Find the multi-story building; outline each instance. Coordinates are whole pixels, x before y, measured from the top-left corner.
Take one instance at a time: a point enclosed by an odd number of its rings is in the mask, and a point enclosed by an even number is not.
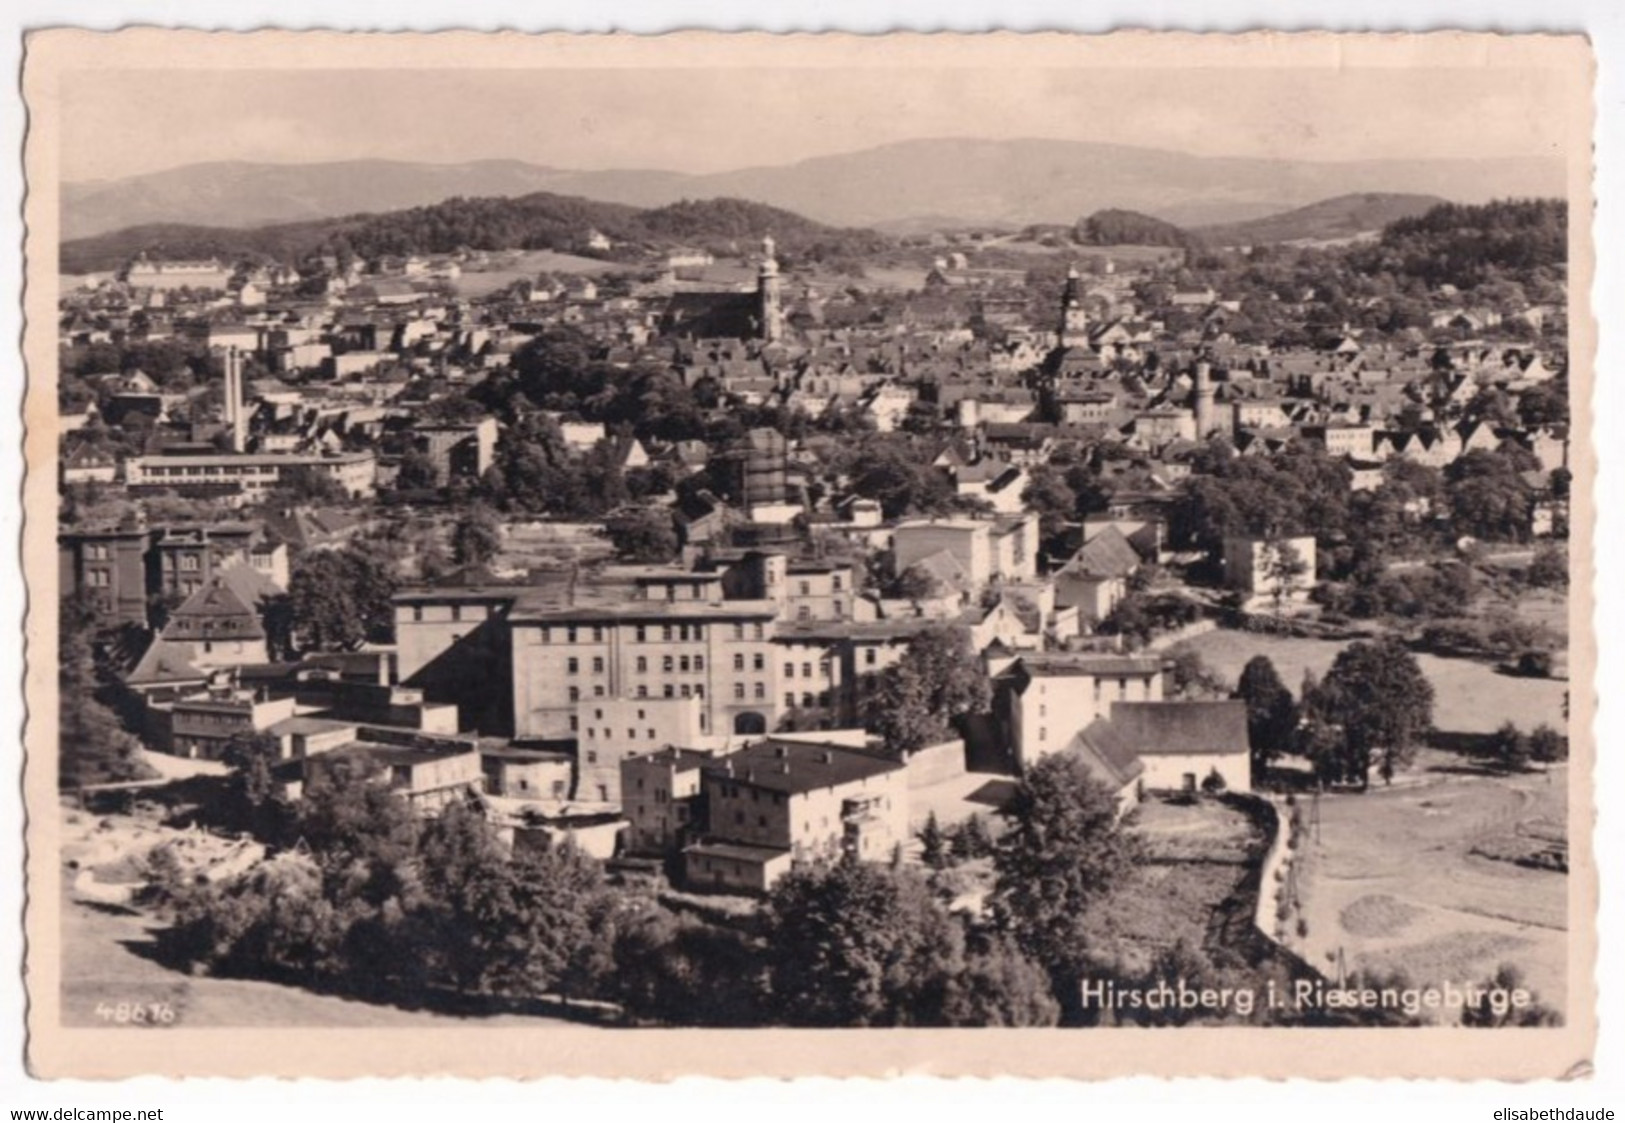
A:
[[[704,838],[683,850],[685,879],[691,886],[764,892],[797,862],[835,861],[846,855],[864,861],[886,861],[908,838],[908,794],[905,765],[874,753],[838,745],[768,739],[702,766],[702,788],[706,824]]]
[[[701,734],[762,733],[776,725],[781,715],[773,639],[776,611],[771,601],[690,602],[630,599],[619,604],[514,610],[508,619],[512,653],[514,736],[524,739],[573,739],[579,737],[579,703],[585,700],[689,698],[698,699]]]
[[[387,730],[367,729],[360,731],[360,738],[343,746],[290,763],[289,771],[298,777],[288,794],[299,797],[310,783],[326,773],[343,770],[364,776],[386,787],[420,813],[432,813],[483,790],[484,778],[480,753],[473,739],[433,738],[421,736],[398,736]]]
[[[154,490],[161,489],[204,490],[257,498],[278,487],[293,483],[300,472],[312,472],[330,479],[353,498],[367,498],[375,493],[377,459],[371,451],[328,455],[210,453],[131,457],[125,464],[125,481],[130,488]]]
[[[184,757],[217,761],[233,738],[268,731],[279,722],[292,718],[296,702],[292,697],[264,699],[247,689],[211,689],[165,701],[149,701],[145,715],[145,738],[151,748]]]
[[[918,520],[901,523],[893,531],[893,548],[896,570],[901,573],[914,564],[941,552],[949,553],[974,585],[979,588],[996,579],[1021,581],[1035,577],[1039,542],[1038,520],[1031,516],[1012,516],[993,519],[966,518]]]
[[[994,678],[994,712],[1004,737],[1011,765],[1019,771],[1046,755],[1063,750],[1080,731],[1108,712],[1112,703],[1162,700],[1164,667],[1161,657],[1087,653],[1024,655]]]
[[[152,534],[144,527],[86,530],[64,530],[58,533],[58,551],[61,595],[80,595],[91,608],[109,623],[127,623],[145,627],[149,624],[146,557]]]
[[[456,479],[477,480],[492,466],[499,427],[494,418],[487,417],[474,421],[455,423],[418,423],[413,430],[435,471],[438,482],[444,484]]]
[[[1223,560],[1225,585],[1240,592],[1251,601],[1271,598],[1300,599],[1308,594],[1316,585],[1316,540],[1312,535],[1274,539],[1252,536],[1232,536],[1225,539]]]
[[[1374,426],[1364,423],[1332,423],[1321,425],[1310,425],[1302,427],[1301,432],[1306,441],[1321,445],[1329,456],[1336,458],[1346,456],[1365,461],[1373,457],[1376,447],[1376,430]]]
[[[509,635],[506,622],[522,590],[509,587],[459,588],[406,590],[393,598],[396,647],[395,677],[401,684],[422,689],[428,701],[457,704],[460,727],[500,735],[513,730]]]
[[[632,853],[653,855],[677,853],[704,825],[700,801],[702,766],[714,759],[710,753],[676,746],[668,747],[623,759],[620,768],[621,802],[623,813],[629,822],[627,848]]]
[[[852,618],[856,591],[852,565],[844,561],[805,559],[793,559],[781,552],[751,550],[733,558],[714,556],[703,560],[691,578],[713,571],[720,579],[720,595],[726,599],[764,600],[774,602],[780,621],[838,621]]]
[[[222,523],[213,525],[173,526],[159,531],[153,539],[149,574],[153,592],[165,596],[188,596],[212,581],[218,574],[235,565],[245,564],[280,589],[286,589],[289,582],[288,552],[285,545],[268,540],[257,526],[245,523]]]
[[[576,725],[578,750],[576,799],[619,803],[624,795],[621,782],[623,760],[661,746],[696,744],[704,735],[700,727],[702,699],[692,693],[687,697],[612,697],[584,699],[577,703]]]

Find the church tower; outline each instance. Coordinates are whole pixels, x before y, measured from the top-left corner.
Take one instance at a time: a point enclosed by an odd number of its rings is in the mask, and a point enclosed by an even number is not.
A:
[[[758,276],[759,319],[762,339],[767,342],[777,342],[782,338],[783,321],[781,303],[780,280],[774,239],[769,235],[763,239],[763,256]]]
[[[1089,342],[1089,324],[1087,310],[1083,307],[1081,277],[1074,266],[1069,270],[1062,296],[1062,315],[1058,335],[1058,343],[1061,348],[1086,347]]]
[[[1202,359],[1196,365],[1193,377],[1193,389],[1192,398],[1197,440],[1204,440],[1216,430],[1215,401],[1215,391],[1211,378],[1211,368],[1208,361]]]

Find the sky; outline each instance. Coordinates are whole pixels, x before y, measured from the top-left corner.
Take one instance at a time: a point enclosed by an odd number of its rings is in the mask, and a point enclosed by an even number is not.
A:
[[[165,70],[74,72],[63,79],[62,175],[68,181],[114,178],[214,159],[296,163],[365,158],[447,162],[503,157],[570,169],[651,168],[695,173],[772,165],[925,137],[1046,138],[1129,144],[1209,156],[1287,157],[1316,160],[1557,155],[1550,127],[1560,93],[1549,70],[1395,70],[1073,69],[1065,70],[445,70]]]

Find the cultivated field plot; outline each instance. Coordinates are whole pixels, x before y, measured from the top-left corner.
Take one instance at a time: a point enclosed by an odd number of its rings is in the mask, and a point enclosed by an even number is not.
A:
[[[1113,957],[1128,970],[1145,970],[1157,953],[1182,941],[1195,950],[1206,944],[1245,877],[1261,858],[1266,839],[1244,812],[1217,800],[1203,799],[1188,805],[1151,799],[1140,806],[1134,828],[1145,841],[1149,858],[1114,896],[1097,910],[1099,928],[1093,946]]]
[[[458,295],[470,299],[487,296],[521,280],[533,280],[541,273],[600,275],[628,269],[624,264],[552,251],[527,251],[511,260],[495,263],[491,268],[466,270],[453,283]]]
[[[1334,977],[1339,950],[1347,967],[1402,968],[1416,983],[1483,983],[1503,962],[1516,965],[1545,1002],[1560,1007],[1565,995],[1567,904],[1567,875],[1520,863],[1538,854],[1561,853],[1566,815],[1567,768],[1509,777],[1447,771],[1455,759],[1429,752],[1419,761],[1420,777],[1395,787],[1320,798],[1319,842],[1311,826],[1308,861],[1302,866],[1299,887],[1310,932],[1294,945],[1312,964]]]
[[[1563,680],[1526,678],[1504,674],[1487,663],[1422,654],[1417,656],[1420,666],[1436,693],[1434,724],[1439,731],[1459,733],[1489,733],[1508,720],[1526,731],[1543,722],[1564,733],[1563,700],[1567,685]],[[1306,668],[1321,678],[1328,670],[1346,641],[1276,636],[1221,629],[1185,640],[1182,646],[1197,652],[1219,675],[1234,684],[1248,659],[1260,654],[1271,658],[1283,682],[1297,694]]]

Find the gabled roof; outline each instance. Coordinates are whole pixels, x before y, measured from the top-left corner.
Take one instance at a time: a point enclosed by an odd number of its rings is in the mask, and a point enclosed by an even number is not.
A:
[[[196,652],[194,644],[186,641],[173,641],[161,635],[155,637],[135,666],[125,677],[124,681],[133,686],[204,681],[208,676],[193,663]]]
[[[171,641],[214,639],[263,639],[265,634],[257,615],[225,579],[221,576],[191,595],[174,612],[163,633],[165,638]],[[234,622],[229,630],[226,625]]]
[[[1139,555],[1123,533],[1115,525],[1108,525],[1089,539],[1063,567],[1060,573],[1077,576],[1100,578],[1126,577],[1140,565]]]
[[[1131,752],[1137,756],[1218,754],[1227,755],[1248,755],[1249,744],[1245,703],[1237,700],[1211,701],[1115,702],[1112,706],[1109,719],[1099,719],[1086,731],[1097,746],[1115,753]]]
[[[917,560],[908,568],[917,568],[926,573],[944,587],[952,587],[961,585],[970,579],[966,569],[953,552],[947,549],[942,549]]]
[[[1110,735],[1108,731],[1109,723],[1103,718],[1097,718],[1090,726],[1076,734],[1065,751],[1082,756],[1095,772],[1111,786],[1120,789],[1137,779],[1144,772],[1144,765],[1137,753],[1123,745],[1120,739]]]

